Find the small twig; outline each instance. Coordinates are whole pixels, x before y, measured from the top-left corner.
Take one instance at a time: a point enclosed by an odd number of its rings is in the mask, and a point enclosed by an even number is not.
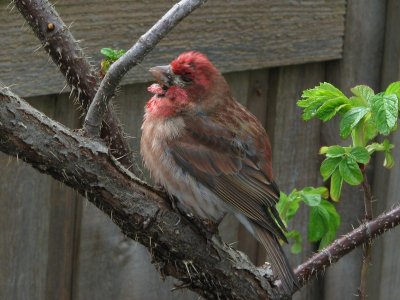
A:
[[[81,47],[55,9],[47,0],[32,0],[28,1],[14,0],[15,5],[32,29],[35,34],[41,42],[42,46],[52,59],[66,79],[68,84],[83,110],[86,111],[95,95],[97,87],[100,81],[96,72],[91,66]],[[102,127],[101,136],[113,150],[113,155],[117,157],[124,157],[119,161],[126,167],[133,163],[133,156],[124,154],[130,153],[129,146],[125,138],[117,118],[111,108],[107,109],[104,120],[106,125]]]
[[[361,300],[365,300],[366,296],[365,289],[366,291],[366,286],[368,271],[371,261],[371,250],[372,244],[371,239],[369,236],[367,240],[363,246],[363,261],[361,271],[360,281],[360,285],[358,289],[358,295]],[[364,222],[367,222],[373,219],[372,197],[371,188],[366,174],[365,169],[362,169],[364,179],[362,185],[364,193],[364,197],[365,215]]]
[[[366,240],[371,240],[381,235],[390,229],[400,224],[400,204],[390,211],[379,216],[374,220],[364,223],[344,236],[336,240],[327,247],[314,255],[305,262],[297,267],[294,272],[299,279],[300,286],[304,286],[309,280],[337,261],[342,257],[357,247],[365,243]]]
[[[143,35],[138,40],[120,59],[113,63],[102,81],[91,105],[90,106],[84,122],[83,128],[87,135],[93,137],[98,136],[99,134],[105,111],[110,100],[113,96],[116,88],[123,77],[130,69],[142,61],[146,55],[150,52],[161,39],[181,21],[193,11],[208,0],[182,0],[173,6],[152,28]]]

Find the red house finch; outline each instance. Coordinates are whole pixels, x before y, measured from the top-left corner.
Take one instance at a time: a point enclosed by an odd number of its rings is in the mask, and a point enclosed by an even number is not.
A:
[[[167,66],[160,66],[149,69],[158,82],[147,89],[155,95],[147,102],[142,128],[141,151],[145,164],[155,181],[165,187],[167,191],[178,199],[178,203],[187,211],[215,222],[219,220],[227,213],[233,213],[254,237],[260,241],[265,248],[271,261],[272,267],[282,282],[282,286],[287,293],[291,293],[298,282],[280,246],[278,239],[286,240],[284,233],[285,228],[277,212],[275,205],[279,198],[279,189],[273,180],[270,143],[265,130],[256,118],[233,98],[227,83],[221,74],[203,54],[194,51],[181,54]]]

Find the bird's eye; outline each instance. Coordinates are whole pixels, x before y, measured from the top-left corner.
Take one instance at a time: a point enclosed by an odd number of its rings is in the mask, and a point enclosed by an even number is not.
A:
[[[181,80],[186,83],[191,83],[193,81],[190,77],[186,76],[181,76]]]

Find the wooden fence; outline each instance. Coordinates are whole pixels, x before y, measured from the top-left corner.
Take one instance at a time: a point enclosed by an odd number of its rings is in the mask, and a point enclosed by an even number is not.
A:
[[[377,90],[400,78],[400,3],[396,0],[314,0],[301,1],[256,0],[228,1],[210,1],[182,23],[161,43],[141,66],[132,71],[119,91],[115,104],[133,149],[137,154],[144,105],[149,96],[146,90],[149,78],[146,72],[148,66],[168,62],[182,50],[195,49],[205,52],[225,74],[236,98],[250,109],[266,126],[273,145],[274,169],[280,188],[287,193],[296,187],[313,186],[323,184],[318,169],[321,157],[317,154],[320,146],[340,143],[337,125],[302,121],[296,103],[302,91],[324,81],[328,81],[347,91],[356,84],[367,84]],[[198,299],[197,295],[185,290],[170,292],[174,282],[171,278],[163,282],[150,262],[150,258],[145,248],[122,235],[117,227],[100,211],[74,191],[38,172],[17,159],[0,154],[0,299]],[[62,77],[40,52],[33,53],[38,44],[27,27],[21,30],[22,21],[17,13],[9,13],[8,2],[0,0],[0,80],[8,84],[18,84],[12,88],[47,115],[72,128],[80,128],[79,114],[67,94],[59,93],[63,86]],[[98,58],[98,49],[107,46],[126,48],[166,11],[173,1],[89,1],[67,0],[55,5],[66,23],[75,21],[71,32],[83,41],[94,61]],[[373,266],[370,271],[369,299],[396,299],[400,292],[400,256],[396,247],[400,242],[399,230],[395,229],[374,244]],[[297,294],[293,299],[353,299],[357,290],[362,259],[360,251],[354,251]],[[370,171],[376,198],[375,212],[379,213],[398,202],[396,190],[400,177],[400,168],[388,171],[381,169],[382,158],[377,158]],[[233,218],[227,217],[220,228],[226,242],[233,243],[258,263],[265,261],[263,250]],[[345,190],[338,208],[342,216],[341,234],[347,232],[363,218],[362,191],[353,187]],[[293,265],[301,264],[316,248],[307,244],[303,253],[289,257]],[[302,211],[292,225],[306,235],[307,211]],[[400,149],[400,133],[391,140]],[[400,155],[397,149],[395,155],[398,163]],[[142,164],[138,153],[135,161]]]

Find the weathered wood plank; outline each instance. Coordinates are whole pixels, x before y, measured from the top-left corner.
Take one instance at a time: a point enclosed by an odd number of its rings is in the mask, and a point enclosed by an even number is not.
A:
[[[197,299],[198,295],[188,292],[184,294],[171,292],[173,280],[162,281],[158,272],[152,264],[150,255],[146,249],[123,235],[120,230],[106,215],[87,201],[83,209],[80,235],[79,256],[74,267],[75,269],[73,299],[117,299],[160,299],[164,300],[175,299]],[[185,297],[191,293],[193,297]]]
[[[398,248],[400,241],[400,230],[396,228],[374,244],[374,253],[372,265],[368,295],[372,299],[384,299],[393,300],[398,299],[400,292],[400,287],[398,283],[400,282],[400,258]],[[389,83],[400,80],[400,2],[395,0],[389,0],[387,3],[386,27],[384,46],[384,55],[383,59],[381,89],[385,89]],[[390,138],[395,147],[393,152],[396,165],[392,170],[387,170],[382,167],[383,156],[376,158],[375,168],[373,192],[376,198],[375,205],[378,212],[390,209],[394,204],[399,203],[399,195],[398,188],[400,180],[400,132],[398,131]]]
[[[0,222],[0,299],[71,299],[72,261],[76,206],[76,196],[75,192],[47,176],[43,175],[24,163],[1,154],[0,163],[2,167],[0,174],[0,204],[2,215]],[[54,97],[49,96],[31,99],[30,102],[50,116],[72,127],[76,124],[76,114],[72,105],[65,96]]]
[[[207,53],[223,72],[229,72],[300,63],[341,58],[344,24],[345,0],[311,0],[307,1],[257,0],[220,0],[208,2],[171,32],[143,62],[143,68],[138,67],[128,75],[124,83],[143,82],[149,79],[146,69],[150,66],[170,60],[184,50],[196,49]],[[132,1],[124,0],[100,1],[69,0],[58,2],[56,6],[66,24],[74,23],[71,28],[77,39],[83,39],[82,44],[94,61],[99,61],[99,49],[105,47],[128,48],[176,1]],[[58,93],[64,86],[63,78],[41,50],[35,51],[39,44],[28,27],[21,30],[23,22],[16,12],[9,14],[8,1],[0,1],[0,33],[2,44],[0,51],[0,79],[9,85],[16,84],[13,89],[22,96]]]
[[[270,133],[271,142],[273,146],[273,167],[277,184],[283,192],[288,193],[295,188],[302,188],[308,186],[316,186],[319,181],[318,151],[320,144],[320,123],[316,121],[310,122],[304,122],[301,118],[301,111],[296,104],[303,90],[310,88],[324,80],[325,74],[325,67],[323,63],[315,63],[296,66],[284,67],[271,70],[269,86],[267,114],[267,128]],[[290,255],[289,259],[293,267],[304,261],[315,249],[306,241],[307,231],[307,222],[309,213],[307,209],[301,208],[289,227],[299,230],[305,240],[302,253],[298,255]],[[321,299],[317,284],[313,282],[301,290],[293,299]]]
[[[343,59],[339,61],[328,63],[327,68],[327,81],[332,83],[348,94],[351,87],[360,84],[366,84],[377,90],[380,86],[380,72],[382,55],[385,18],[385,1],[375,0],[367,1],[348,1]],[[348,299],[355,295],[359,286],[362,261],[362,249],[357,249],[342,259],[327,271],[325,276],[324,293],[325,299]],[[357,226],[364,216],[363,194],[361,188],[351,187],[345,184],[342,194],[342,200],[336,205],[341,217],[342,224],[337,234],[343,234],[351,230],[353,226]],[[352,142],[341,140],[339,136],[339,124],[336,119],[325,124],[322,133],[323,145],[332,145],[337,144],[348,145]],[[376,282],[370,287],[375,290]],[[347,280],[342,280],[345,273]]]

